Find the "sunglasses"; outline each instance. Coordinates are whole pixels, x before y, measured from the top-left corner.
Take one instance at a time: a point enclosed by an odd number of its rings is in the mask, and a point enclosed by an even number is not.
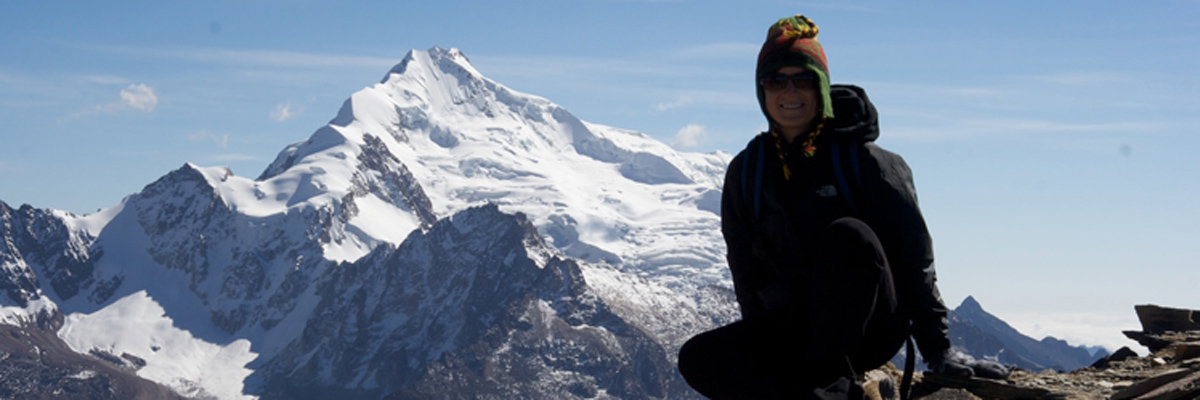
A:
[[[818,78],[817,73],[810,71],[806,71],[797,74],[787,75],[777,73],[773,73],[762,78],[759,83],[765,90],[774,91],[781,91],[789,88],[789,86],[794,89],[809,88],[814,87]]]

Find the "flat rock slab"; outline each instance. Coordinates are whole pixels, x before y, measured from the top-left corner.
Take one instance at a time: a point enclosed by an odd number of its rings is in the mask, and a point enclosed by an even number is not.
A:
[[[1153,305],[1136,305],[1135,310],[1143,327],[1143,331],[1149,333],[1164,333],[1170,331],[1179,332],[1195,330],[1200,330],[1200,311],[1195,310],[1164,307]]]

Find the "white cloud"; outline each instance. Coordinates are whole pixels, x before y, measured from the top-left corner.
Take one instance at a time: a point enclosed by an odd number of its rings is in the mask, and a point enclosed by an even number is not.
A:
[[[194,143],[210,141],[214,143],[223,149],[228,147],[229,134],[223,134],[219,135],[203,130],[188,135],[188,140]]]
[[[672,143],[677,147],[682,147],[686,148],[697,147],[706,142],[707,140],[706,128],[704,126],[696,124],[688,124],[679,130],[676,134]]]
[[[1101,346],[1112,352],[1122,347],[1127,346],[1143,355],[1146,350],[1122,334],[1122,330],[1139,330],[1140,326],[1134,315],[1112,315],[1093,313],[1061,313],[1044,312],[1040,313],[1013,313],[1002,318],[1021,333],[1036,339],[1051,336],[1064,340],[1073,345]]]
[[[301,111],[293,110],[291,103],[284,103],[278,105],[270,115],[270,118],[278,122],[284,122],[293,118],[299,115]]]
[[[109,103],[97,105],[91,107],[71,114],[59,120],[60,123],[66,121],[82,117],[99,114],[111,114],[132,111],[153,112],[158,103],[158,98],[153,88],[143,83],[139,83],[130,85],[119,92],[120,99]]]
[[[154,89],[142,83],[131,85],[124,89],[120,92],[121,102],[116,104],[135,110],[148,112],[152,112],[158,103],[158,99],[154,92]]]
[[[694,102],[693,98],[691,96],[683,95],[675,99],[674,101],[661,103],[654,105],[655,110],[661,112],[682,107]]]

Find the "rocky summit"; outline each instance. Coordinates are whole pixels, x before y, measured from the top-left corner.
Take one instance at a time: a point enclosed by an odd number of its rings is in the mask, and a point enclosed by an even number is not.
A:
[[[930,400],[1017,399],[1062,399],[1083,400],[1102,399],[1125,400],[1155,400],[1200,399],[1200,324],[1200,310],[1175,309],[1151,305],[1140,305],[1135,308],[1143,327],[1143,331],[1125,331],[1126,336],[1137,341],[1151,351],[1147,356],[1140,356],[1128,347],[1123,348],[1089,366],[1067,372],[1051,370],[1031,371],[1018,368],[1005,380],[955,377],[919,372],[914,377],[913,398]],[[899,394],[890,383],[900,381],[902,372],[890,365],[868,374],[867,388],[871,399],[895,399]],[[880,387],[888,388],[881,395]]]

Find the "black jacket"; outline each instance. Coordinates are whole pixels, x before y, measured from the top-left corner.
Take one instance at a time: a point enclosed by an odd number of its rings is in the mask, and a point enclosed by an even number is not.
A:
[[[758,135],[730,164],[726,174],[722,204],[722,229],[728,248],[727,258],[731,269],[736,294],[744,318],[753,318],[767,312],[778,299],[778,291],[768,289],[777,281],[790,279],[810,262],[815,235],[836,218],[851,216],[864,220],[874,231],[885,249],[896,287],[900,313],[912,322],[912,332],[923,354],[936,355],[948,349],[946,310],[936,286],[931,239],[918,206],[910,169],[899,155],[885,150],[873,143],[879,134],[876,110],[860,87],[834,84],[831,91],[835,117],[816,140],[817,151],[812,158],[804,157],[798,149],[783,148],[791,173],[791,180],[783,179],[782,164],[773,137],[766,133]],[[840,184],[834,166],[835,160],[842,163]],[[847,156],[853,146],[858,157]],[[858,166],[850,164],[856,157]]]

